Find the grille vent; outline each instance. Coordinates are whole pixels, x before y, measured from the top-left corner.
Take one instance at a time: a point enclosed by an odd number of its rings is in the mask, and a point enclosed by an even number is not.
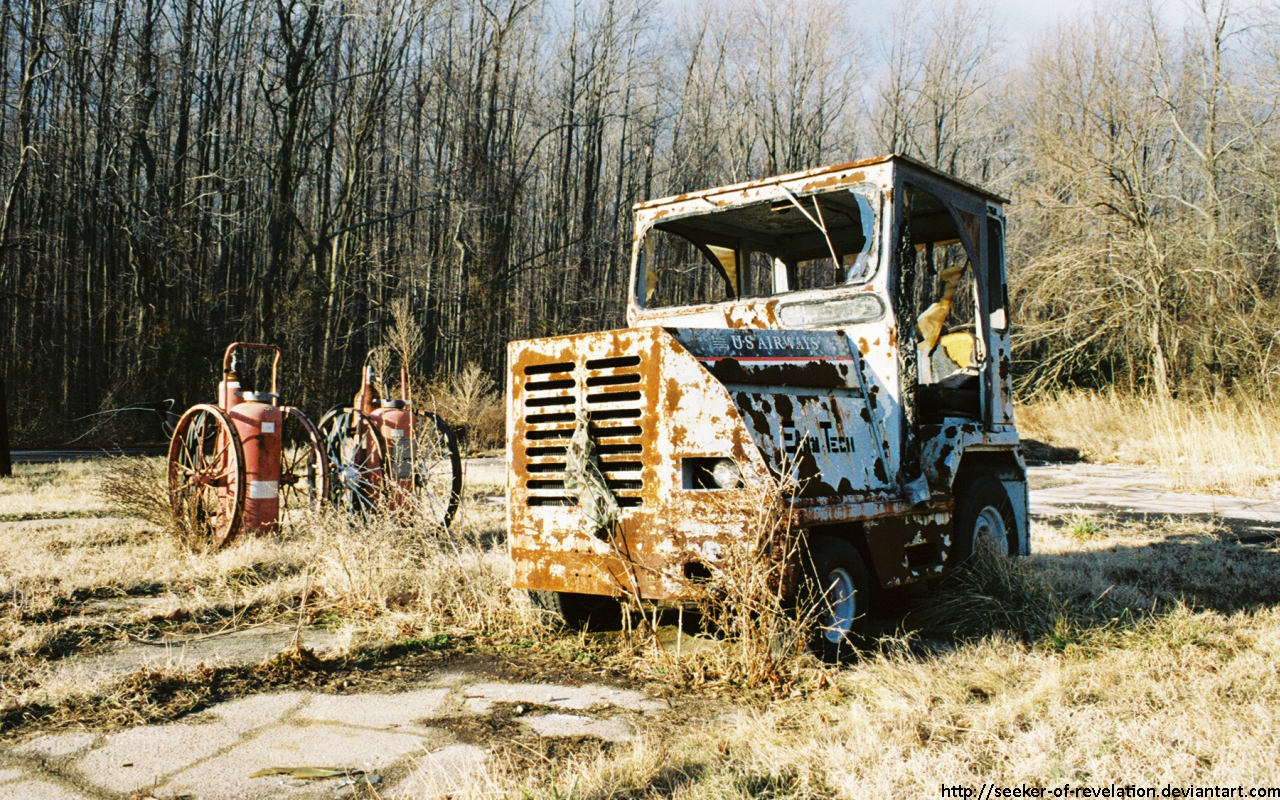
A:
[[[642,506],[644,449],[642,441],[647,423],[639,355],[586,360],[584,372],[578,372],[574,361],[526,366],[522,407],[526,432],[521,444],[525,451],[527,475],[522,476],[531,506],[556,506],[575,505],[577,501],[564,490],[566,448],[574,430],[578,405],[582,401],[588,414],[596,454],[607,484],[623,509]],[[585,385],[578,386],[579,378],[585,374]]]

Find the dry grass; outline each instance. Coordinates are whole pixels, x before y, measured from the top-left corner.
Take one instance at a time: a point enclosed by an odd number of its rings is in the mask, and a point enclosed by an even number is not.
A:
[[[536,635],[542,622],[523,596],[510,590],[505,552],[493,547],[502,526],[502,508],[487,504],[466,505],[449,533],[407,527],[391,517],[360,521],[333,514],[319,515],[273,536],[246,536],[219,552],[194,552],[161,527],[164,519],[138,519],[155,515],[145,486],[157,475],[158,462],[20,467],[17,481],[0,483],[5,501],[23,508],[23,498],[46,499],[47,513],[75,513],[77,507],[101,508],[100,487],[113,486],[112,513],[133,512],[132,518],[53,519],[6,523],[6,536],[0,536],[0,594],[7,602],[0,609],[0,677],[10,705],[53,704],[102,691],[103,686],[59,665],[70,657],[113,650],[129,639],[162,640],[238,630],[253,624],[320,625],[334,633],[349,654],[409,639]]]
[[[13,477],[0,480],[0,518],[34,517],[39,515],[76,514],[87,515],[106,511],[106,504],[97,495],[102,467],[92,462],[69,462],[58,464],[13,464]]]
[[[1219,397],[1208,400],[1171,400],[1115,394],[1069,393],[1023,405],[1016,410],[1021,435],[1053,446],[1075,448],[1091,461],[1141,464],[1159,467],[1178,489],[1227,494],[1247,494],[1274,487],[1280,480],[1280,409],[1249,397]]]
[[[906,633],[883,641],[859,662],[832,673],[829,688],[810,681],[797,695],[767,704],[725,705],[708,718],[676,732],[654,731],[631,749],[560,765],[555,774],[532,779],[510,776],[509,797],[600,799],[612,797],[737,798],[759,797],[828,798],[935,796],[941,784],[1031,786],[1134,784],[1161,788],[1165,783],[1272,786],[1280,737],[1273,712],[1280,700],[1280,595],[1265,578],[1280,567],[1280,549],[1243,547],[1223,540],[1212,527],[1167,520],[1129,524],[1103,520],[1102,533],[1082,543],[1063,525],[1037,524],[1032,532],[1037,555],[1023,561],[981,564],[982,575],[950,589],[951,609],[941,616],[966,626],[971,638],[946,641]]]
[[[636,743],[549,759],[533,772],[516,765],[473,786],[472,797],[551,798],[668,797],[685,798],[933,796],[942,783],[1046,786],[1180,783],[1270,785],[1280,738],[1274,711],[1280,704],[1280,548],[1239,544],[1215,525],[1181,520],[1070,516],[1033,525],[1033,557],[1013,562],[983,563],[941,595],[921,593],[916,600],[949,635],[920,631],[914,617],[857,662],[835,670],[796,653],[782,623],[679,658],[651,646],[643,653],[608,636],[594,641],[552,638],[521,596],[508,590],[505,553],[492,539],[502,526],[499,506],[466,505],[455,536],[441,539],[385,522],[356,525],[326,516],[283,536],[248,538],[217,554],[191,553],[144,522],[100,519],[9,522],[0,543],[0,644],[5,716],[23,708],[63,724],[131,724],[172,718],[226,694],[316,681],[318,667],[285,661],[238,669],[145,670],[105,687],[58,680],[58,661],[112,643],[109,627],[156,636],[260,619],[311,620],[346,632],[350,653],[375,653],[398,642],[490,637],[512,643],[501,658],[518,661],[525,637],[565,650],[565,660],[581,656],[670,692],[684,719],[652,722]],[[4,489],[9,503],[21,495],[43,497],[65,477],[32,471]],[[84,487],[96,468],[65,467],[74,502],[96,502]],[[128,594],[154,603],[107,618],[96,604]],[[783,683],[744,670],[770,657]],[[723,629],[760,617],[724,607]],[[733,599],[738,606],[761,602],[759,594]]]

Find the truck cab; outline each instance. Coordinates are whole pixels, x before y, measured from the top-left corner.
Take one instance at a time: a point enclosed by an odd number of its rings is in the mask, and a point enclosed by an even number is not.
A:
[[[874,589],[929,581],[969,556],[979,540],[1009,556],[1029,552],[1026,480],[1013,418],[1004,240],[1004,199],[906,157],[893,155],[638,203],[626,329],[510,342],[507,393],[507,521],[514,587],[532,590],[571,623],[582,624],[617,607],[616,599],[678,602],[688,598],[690,576],[713,570],[720,553],[759,519],[760,486],[785,485],[788,531],[804,538],[822,591],[838,599],[824,623],[829,652],[839,653],[864,617]]]

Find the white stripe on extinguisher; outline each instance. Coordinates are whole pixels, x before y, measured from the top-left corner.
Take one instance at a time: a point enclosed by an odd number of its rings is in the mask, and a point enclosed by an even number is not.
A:
[[[278,481],[250,481],[249,486],[248,499],[272,499],[278,497]]]

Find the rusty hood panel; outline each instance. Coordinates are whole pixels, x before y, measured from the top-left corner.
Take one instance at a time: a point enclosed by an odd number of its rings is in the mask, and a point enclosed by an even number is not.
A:
[[[507,518],[514,587],[660,599],[677,597],[685,563],[714,558],[726,538],[743,534],[756,514],[752,499],[773,478],[729,393],[676,338],[662,328],[652,327],[513,342],[509,345]],[[564,483],[567,445],[579,411],[588,415],[599,467],[621,510],[613,531],[585,533],[579,509]],[[742,479],[740,488],[687,489],[683,480],[685,459],[732,459]]]

